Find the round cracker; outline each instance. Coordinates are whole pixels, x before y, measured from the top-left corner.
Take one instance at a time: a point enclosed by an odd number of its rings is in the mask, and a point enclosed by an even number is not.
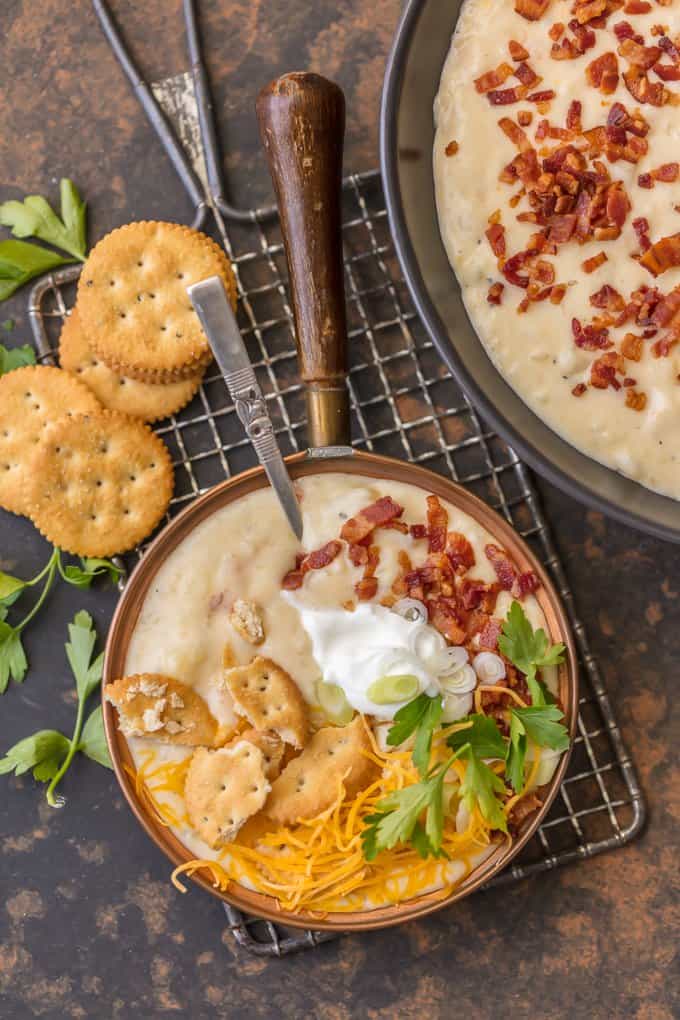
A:
[[[62,418],[48,427],[30,459],[23,498],[33,523],[51,543],[70,553],[83,556],[106,557],[132,549],[151,533],[165,514],[172,495],[174,478],[170,456],[163,442],[145,424],[113,411],[102,410],[97,413]]]
[[[91,252],[83,268],[78,287],[78,306],[83,325],[92,347],[111,369],[125,376],[152,383],[170,382],[194,376],[211,360],[211,349],[187,294],[187,287],[216,274],[223,279],[233,307],[236,303],[236,285],[230,262],[222,249],[209,237],[182,225],[162,222],[140,221],[121,227],[104,237]]]
[[[70,414],[97,412],[100,408],[99,402],[86,386],[68,373],[52,366],[26,366],[9,372],[0,378],[0,506],[17,514],[27,513],[24,492],[30,456],[50,423]]]
[[[156,421],[177,413],[191,400],[199,388],[203,377],[203,370],[191,378],[172,383],[162,384],[145,383],[116,373],[91,349],[77,306],[65,321],[59,339],[59,356],[61,367],[68,372],[79,377],[97,397],[104,407],[150,422]]]

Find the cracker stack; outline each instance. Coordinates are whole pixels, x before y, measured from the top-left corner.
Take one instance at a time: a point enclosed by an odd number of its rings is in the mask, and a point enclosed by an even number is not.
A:
[[[171,460],[163,442],[144,424],[177,413],[196,393],[212,354],[187,294],[187,287],[209,276],[220,275],[235,307],[236,285],[227,255],[208,237],[181,225],[158,222],[138,222],[120,228],[103,238],[90,254],[80,277],[77,305],[63,327],[60,343],[60,368],[33,366],[15,370],[0,378],[0,507],[30,517],[46,538],[66,551],[83,556],[109,556],[135,547],[157,526],[168,508],[174,482]]]

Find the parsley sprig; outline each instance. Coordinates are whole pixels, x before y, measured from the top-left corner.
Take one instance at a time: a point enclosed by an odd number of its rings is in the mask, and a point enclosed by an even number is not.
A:
[[[397,711],[394,717],[394,722],[387,735],[387,743],[391,746],[399,746],[413,734],[415,735],[412,759],[423,779],[428,772],[433,733],[440,724],[443,711],[442,696],[431,697],[423,693]]]
[[[13,348],[8,348],[0,343],[0,376],[23,366],[36,364],[36,358],[34,348],[28,344]]]
[[[35,195],[29,196],[23,201],[11,200],[0,204],[0,225],[10,227],[16,240],[8,239],[0,242],[0,302],[9,297],[20,287],[35,277],[62,265],[85,260],[87,252],[86,229],[86,206],[72,181],[65,178],[60,181],[60,216],[56,213],[44,197]],[[66,253],[67,257],[39,245],[22,240],[30,235]]]
[[[443,765],[436,767],[421,781],[391,793],[376,804],[376,812],[365,818],[367,825],[362,834],[363,854],[368,861],[373,860],[381,850],[390,849],[400,843],[411,843],[421,857],[447,857],[442,849],[443,827],[443,790],[444,778],[453,761],[463,753],[466,746],[453,753]],[[424,822],[420,819],[424,814]]]
[[[81,558],[78,564],[64,564],[60,550],[55,546],[46,564],[32,579],[24,580],[0,571],[0,694],[6,692],[10,679],[17,683],[22,682],[28,669],[28,662],[22,641],[22,635],[27,626],[37,615],[45,602],[57,576],[79,589],[89,588],[95,579],[106,575],[113,581],[118,580],[123,570],[110,561],[97,558]],[[39,585],[39,595],[31,608],[21,620],[13,625],[7,621],[10,608],[24,595]]]
[[[541,628],[534,631],[520,603],[514,600],[503,625],[499,643],[500,650],[521,672],[525,674],[533,705],[546,705],[546,691],[537,678],[538,669],[563,663],[565,646],[561,643],[550,645],[545,631]]]
[[[97,706],[85,722],[85,711],[88,700],[101,681],[103,653],[93,658],[96,635],[91,618],[87,612],[79,611],[68,626],[69,640],[65,646],[67,658],[75,679],[78,702],[75,724],[71,738],[55,730],[40,730],[12,746],[0,761],[0,775],[13,772],[17,776],[31,770],[36,781],[47,783],[46,798],[51,807],[62,807],[65,799],[54,792],[71,765],[76,753],[80,752],[105,767],[112,768],[104,733],[101,704]]]

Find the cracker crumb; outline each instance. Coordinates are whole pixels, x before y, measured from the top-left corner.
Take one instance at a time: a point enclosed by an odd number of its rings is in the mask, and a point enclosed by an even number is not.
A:
[[[261,644],[265,638],[261,609],[254,602],[241,599],[237,599],[234,603],[230,613],[229,619],[232,626],[243,639],[255,645]]]

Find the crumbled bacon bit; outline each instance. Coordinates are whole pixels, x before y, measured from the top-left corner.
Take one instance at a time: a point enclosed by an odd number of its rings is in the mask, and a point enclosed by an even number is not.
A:
[[[585,273],[589,274],[593,272],[608,260],[606,253],[602,251],[596,255],[589,258],[582,263],[581,267]]]
[[[623,357],[616,352],[607,352],[595,360],[592,364],[590,370],[590,382],[593,387],[600,389],[605,389],[610,386],[616,390],[621,389],[621,384],[616,378],[617,372],[623,376],[625,369],[625,363]]]
[[[678,343],[680,338],[671,332],[655,342],[652,346],[651,350],[654,358],[668,357],[671,351]]]
[[[654,181],[650,173],[645,173],[639,175],[637,179],[638,186],[641,188],[651,190],[654,186]]]
[[[487,98],[492,105],[511,105],[523,99],[528,89],[521,85],[502,90],[493,90],[486,93]]]
[[[449,532],[447,536],[446,547],[446,553],[451,566],[455,573],[463,574],[475,564],[475,557],[473,549],[469,541],[462,533],[456,532]]]
[[[534,102],[539,104],[552,101],[556,95],[555,91],[551,89],[539,91],[527,96],[526,98],[528,102]]]
[[[566,128],[570,131],[580,134],[582,130],[581,114],[582,110],[582,105],[580,101],[576,100],[572,100],[569,106],[566,117]]]
[[[456,140],[451,140],[447,145],[445,149],[445,154],[447,157],[451,157],[457,154],[459,150],[459,144]]]
[[[486,556],[494,570],[502,589],[510,592],[514,598],[520,599],[525,595],[534,591],[539,585],[536,575],[531,571],[520,574],[504,549],[492,544],[487,544],[484,550]]]
[[[465,622],[454,600],[445,598],[437,598],[428,603],[430,614],[430,623],[453,644],[462,644],[466,636]]]
[[[637,237],[641,251],[646,252],[651,246],[651,242],[649,238],[649,224],[646,218],[642,217],[638,217],[632,221],[632,225]]]
[[[590,296],[589,300],[591,305],[596,308],[605,309],[610,313],[620,313],[625,307],[625,302],[623,298],[616,289],[607,284],[605,284],[596,292]]]
[[[404,509],[388,496],[379,499],[369,506],[361,510],[356,516],[349,519],[344,523],[339,536],[350,544],[355,544],[367,538],[375,529],[402,515]]]
[[[620,43],[618,50],[619,55],[625,59],[630,63],[643,70],[648,70],[658,61],[662,52],[659,46],[646,47],[640,44],[632,38],[625,38]]]
[[[626,395],[625,403],[627,407],[635,411],[641,412],[645,409],[647,402],[647,398],[646,394],[631,388],[627,390]]]
[[[613,28],[614,33],[620,41],[627,39],[632,39],[640,45],[644,45],[644,41],[643,37],[635,33],[633,28],[629,22],[622,21],[614,25]]]
[[[504,256],[506,252],[505,229],[502,224],[494,223],[489,226],[485,232],[487,238],[494,254],[498,258]]]
[[[651,171],[651,177],[656,181],[670,183],[677,181],[680,173],[680,164],[677,162],[670,162],[662,165]]]
[[[551,0],[514,0],[514,5],[515,11],[527,20],[534,21],[540,20],[547,10]]]
[[[666,82],[671,81],[680,81],[680,67],[675,65],[669,65],[660,63],[656,63],[652,69],[657,76]]]
[[[529,65],[529,64],[523,61],[514,70],[514,75],[524,86],[531,87],[541,80],[539,77]]]
[[[517,119],[520,126],[525,127],[529,126],[533,119],[533,112],[526,110],[528,111],[519,111],[517,115]]]
[[[502,63],[496,69],[486,72],[474,81],[476,92],[483,94],[497,88],[505,82],[509,76],[513,74],[513,69],[508,63]]]
[[[427,498],[427,508],[428,552],[443,552],[446,546],[447,538],[448,513],[441,504],[437,496],[430,494]]]
[[[410,534],[413,539],[418,540],[423,539],[427,537],[427,529],[426,525],[422,524],[416,524],[410,526],[409,530]]]
[[[652,10],[652,5],[646,0],[627,0],[624,7],[624,14],[645,14]]]
[[[477,643],[480,649],[495,651],[498,646],[498,641],[501,634],[502,628],[501,622],[493,618],[489,618],[480,630],[476,633]]]
[[[650,246],[641,257],[640,262],[653,276],[657,277],[669,269],[680,265],[680,232],[663,238]]]
[[[604,94],[611,94],[615,92],[618,84],[619,76],[619,71],[617,57],[613,52],[606,52],[593,60],[586,68],[586,78],[589,84],[598,89]]]
[[[522,154],[534,150],[526,134],[518,124],[508,117],[502,117],[498,122],[500,128],[513,144],[515,144]]]
[[[654,83],[650,82],[645,72],[636,65],[632,65],[623,74],[624,81],[629,92],[639,103],[661,107],[668,99],[668,93],[661,83]]]
[[[659,48],[671,59],[673,63],[680,63],[680,50],[676,44],[665,34],[657,40]]]
[[[509,40],[508,47],[511,58],[515,61],[525,61],[529,59],[530,54],[522,44],[515,40]]]
[[[565,30],[565,26],[562,22],[557,22],[549,29],[548,35],[551,40],[556,42],[563,34]]]
[[[633,333],[626,333],[621,344],[621,354],[627,359],[637,362],[641,361],[643,349],[643,338]]]
[[[658,302],[652,313],[651,318],[652,322],[657,326],[662,327],[667,327],[671,326],[674,329],[680,329],[680,284],[672,291]]]
[[[566,293],[567,288],[565,284],[556,284],[551,288],[549,298],[551,303],[558,306],[562,301]]]
[[[494,305],[499,305],[501,304],[504,288],[504,284],[501,282],[495,282],[490,287],[487,294],[487,303]]]
[[[576,397],[580,397],[586,393],[588,386],[582,382],[573,387],[571,391],[572,395]]]
[[[355,584],[354,589],[358,597],[359,601],[367,601],[373,598],[377,592],[378,582],[375,574],[380,558],[380,550],[378,546],[370,546],[367,551],[367,558],[362,577],[360,581]]]
[[[295,590],[302,586],[305,574],[312,570],[321,569],[329,565],[339,554],[342,548],[342,543],[336,540],[331,540],[319,549],[313,551],[296,561],[296,567],[285,575],[282,581],[282,587],[287,590]]]
[[[609,332],[607,328],[598,328],[591,324],[583,326],[579,320],[574,317],[571,324],[572,332],[575,345],[581,349],[593,351],[598,350],[605,350],[611,347],[612,343],[609,337]]]

